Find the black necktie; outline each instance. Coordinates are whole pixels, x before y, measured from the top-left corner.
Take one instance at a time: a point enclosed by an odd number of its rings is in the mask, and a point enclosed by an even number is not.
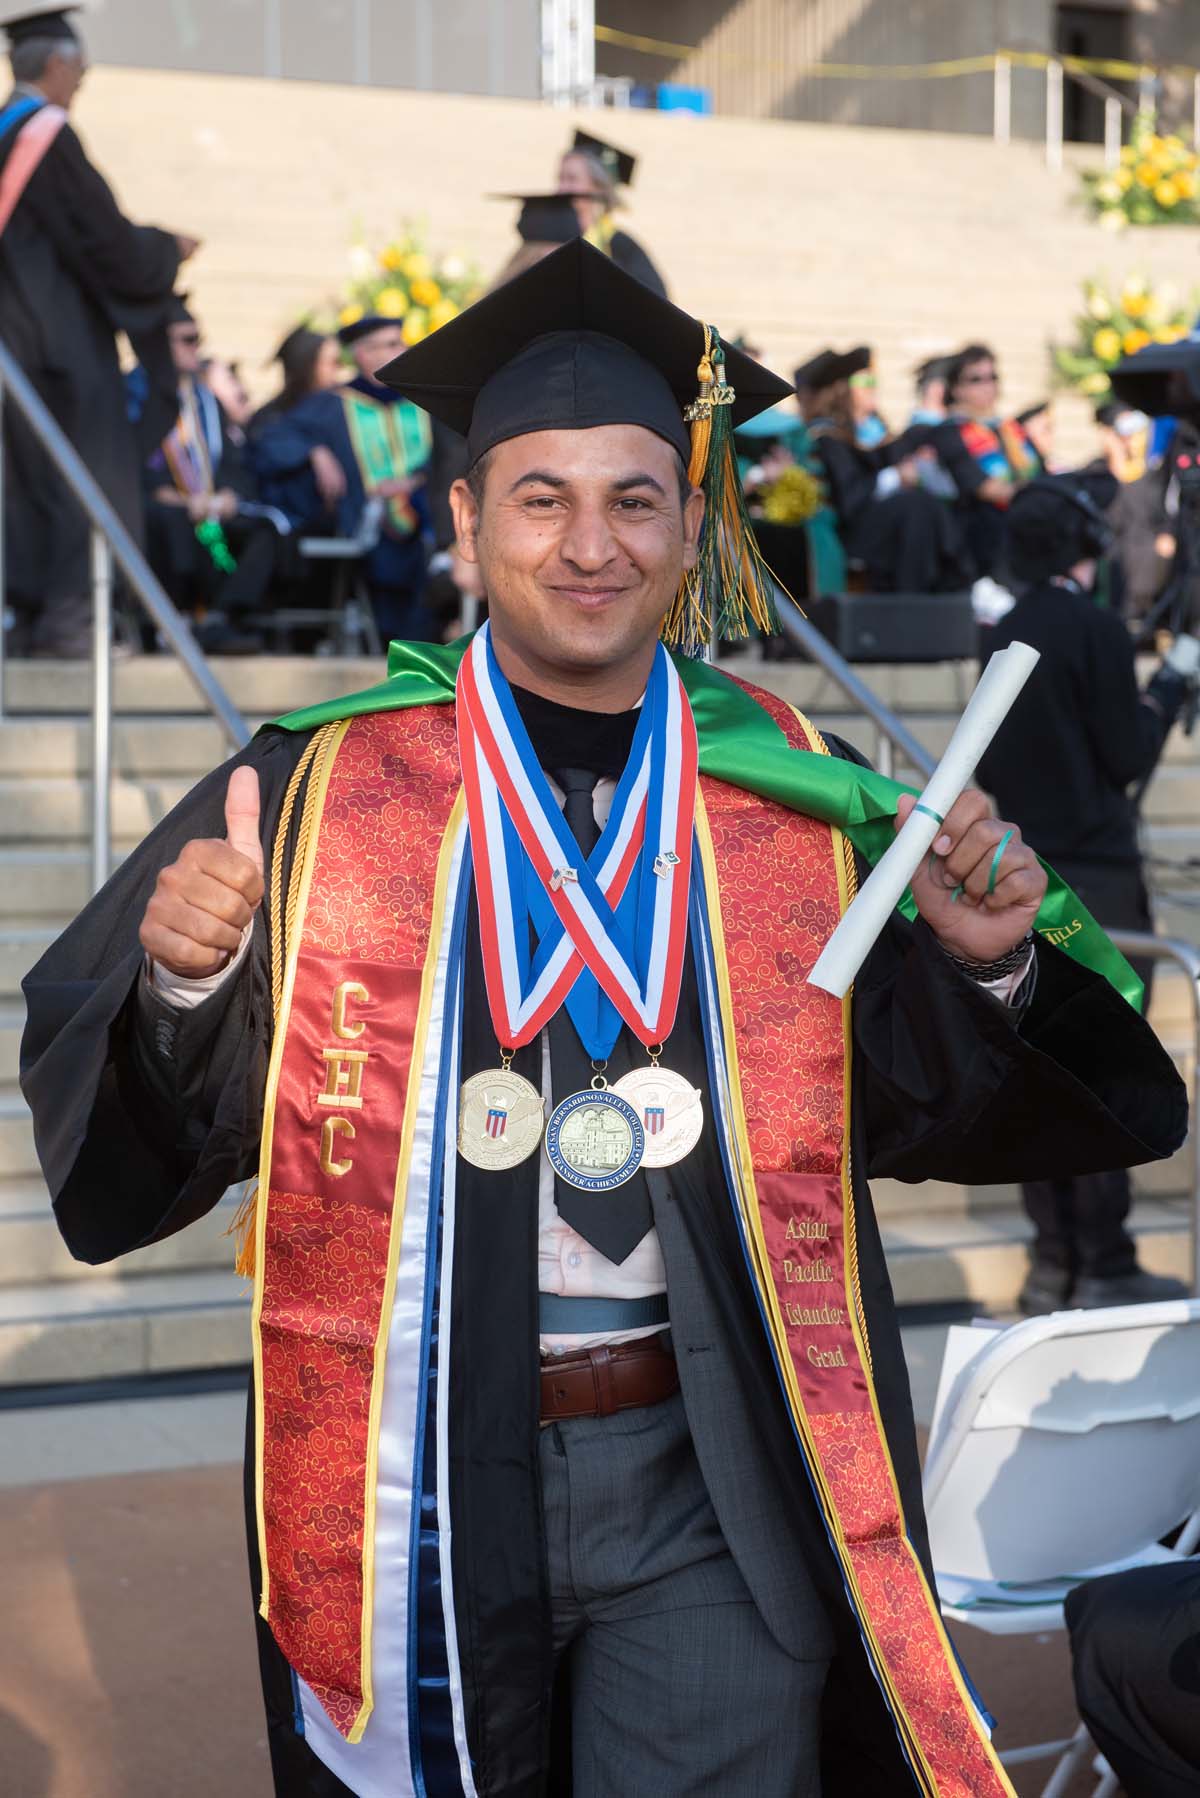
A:
[[[555,1176],[555,1203],[561,1217],[614,1264],[622,1263],[653,1226],[650,1198],[644,1177],[640,1171],[610,1193],[587,1193]],[[575,1092],[589,1088],[594,1070],[564,1006],[549,1025],[552,1093],[555,1105]],[[585,769],[564,767],[551,770],[552,776],[565,793],[564,818],[579,844],[585,860],[600,837],[593,807],[594,772]]]

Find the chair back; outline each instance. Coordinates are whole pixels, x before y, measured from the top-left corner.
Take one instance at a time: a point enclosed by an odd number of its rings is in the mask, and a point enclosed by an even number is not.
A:
[[[1158,1540],[1183,1522],[1200,1503],[1200,1299],[1058,1314],[998,1331],[952,1330],[930,1437],[924,1484],[934,1567],[942,1574],[969,1581],[1006,1582],[1054,1581],[1153,1556]]]

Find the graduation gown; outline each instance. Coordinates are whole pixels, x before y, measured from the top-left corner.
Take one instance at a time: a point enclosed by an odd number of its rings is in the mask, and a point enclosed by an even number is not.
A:
[[[0,238],[0,334],[136,538],[140,538],[139,448],[127,417],[115,333],[126,332],[151,375],[156,401],[147,418],[148,429],[161,435],[170,423],[169,396],[174,383],[166,334],[166,312],[180,260],[173,234],[129,222],[71,126],[65,124],[41,159]],[[7,586],[26,608],[43,607],[47,613],[88,591],[88,523],[79,507],[11,405],[5,409]],[[0,136],[0,169],[18,141],[20,123]]]
[[[310,451],[319,446],[329,448],[345,474],[346,488],[333,513],[335,534],[352,538],[359,527],[368,496],[368,484],[351,433],[344,396],[357,394],[378,406],[403,409],[410,415],[419,411],[393,389],[359,375],[342,387],[311,394],[289,411],[264,420],[250,440],[249,457],[264,502],[279,507],[295,529],[318,529],[330,519],[318,495],[309,462]],[[411,498],[416,523],[403,530],[388,518],[379,541],[366,559],[367,579],[373,587],[417,591],[424,586],[424,552],[421,533],[428,527],[427,500],[420,486]],[[428,460],[428,437],[422,457],[394,473],[419,473]]]
[[[915,1552],[930,1576],[910,1399],[888,1277],[865,1181],[870,1175],[981,1181],[1143,1161],[1172,1152],[1187,1126],[1184,1088],[1149,1029],[1106,981],[1039,941],[1037,986],[1028,1008],[1010,1012],[958,971],[923,926],[895,917],[858,980],[853,1015],[852,1177],[862,1300],[873,1353],[874,1383]],[[255,1168],[272,1016],[267,924],[260,914],[244,968],[196,1011],[179,1013],[145,995],[136,930],[159,869],[192,837],[221,835],[228,768],[243,761],[259,771],[268,866],[286,786],[310,737],[300,716],[290,730],[270,729],[198,786],[131,857],[28,977],[23,1079],[60,1228],[76,1256],[98,1263],[184,1228]],[[454,1246],[449,1366],[450,1557],[440,1576],[452,1585],[459,1660],[410,1686],[412,1774],[399,1746],[388,1761],[387,1792],[462,1793],[447,1691],[456,1691],[475,1791],[491,1798],[529,1798],[570,1784],[550,1784],[548,1719],[553,1685],[536,1472],[536,1158],[499,1180],[460,1162],[455,1201],[472,1226]],[[827,1604],[839,1649],[826,1697],[823,1759],[828,1791],[884,1796],[915,1788],[860,1640],[829,1539],[783,1410],[726,1189],[719,1142],[711,1124],[695,1153],[670,1171],[654,1202],[679,1207],[667,1275],[676,1343],[687,1342],[691,1319],[677,1295],[697,1291],[718,1341],[705,1344],[747,1418],[743,1476],[713,1497],[724,1532],[765,1618],[783,1640],[790,1573],[800,1562]],[[316,1798],[385,1786],[339,1778],[354,1761],[296,1733],[294,1683],[268,1633],[261,1636],[279,1791]],[[467,924],[458,1048],[463,1077],[495,1061],[477,947]],[[702,950],[693,939],[671,1059],[687,1074],[703,1067]],[[690,1371],[684,1389],[700,1459],[712,1421]],[[437,1581],[427,1568],[411,1626],[420,1635]],[[437,1558],[438,1527],[422,1525],[422,1552]],[[692,677],[708,689],[731,684],[705,669]],[[320,1724],[302,1694],[305,1720]]]

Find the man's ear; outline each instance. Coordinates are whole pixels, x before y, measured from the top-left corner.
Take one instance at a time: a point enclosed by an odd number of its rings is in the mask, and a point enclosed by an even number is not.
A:
[[[453,484],[449,493],[449,501],[455,528],[458,553],[467,562],[474,563],[478,561],[477,546],[477,537],[479,521],[479,508],[470,487],[465,479],[459,478]]]
[[[696,565],[706,503],[703,491],[697,487],[692,487],[683,507],[683,565],[685,570],[691,570]]]

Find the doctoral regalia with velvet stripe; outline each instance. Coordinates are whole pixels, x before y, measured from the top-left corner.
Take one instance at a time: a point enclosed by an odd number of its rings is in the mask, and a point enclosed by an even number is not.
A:
[[[135,930],[159,869],[189,837],[219,834],[229,765],[213,774],[154,832],[30,975],[23,1078],[61,1228],[76,1255],[98,1263],[175,1232],[213,1207],[231,1182],[263,1174],[255,1206],[255,1343],[248,1518],[274,1754],[299,1793],[522,1795],[570,1788],[551,1761],[553,1684],[537,1483],[537,1159],[497,1177],[454,1154],[458,1083],[497,1059],[479,956],[455,736],[455,676],[463,647],[395,646],[388,680],[364,694],[283,720],[236,758],[259,771],[269,886],[248,959],[203,1018],[162,1008],[161,1032],[133,1028],[142,961]],[[687,958],[671,1059],[707,1093],[709,1122],[696,1151],[651,1181],[687,1419],[723,1533],[770,1630],[790,1653],[808,1593],[824,1602],[838,1644],[824,1707],[824,1775],[829,1792],[971,1794],[1009,1790],[937,1614],[923,1523],[912,1416],[891,1292],[866,1183],[869,1176],[992,1182],[1138,1163],[1172,1152],[1187,1124],[1182,1084],[1124,991],[1128,973],[1066,889],[1055,884],[1039,922],[1036,989],[1026,1008],[1011,1012],[958,971],[924,926],[897,913],[843,1006],[804,981],[857,880],[890,839],[897,791],[779,701],[699,664],[680,664],[698,733],[700,775]]]

